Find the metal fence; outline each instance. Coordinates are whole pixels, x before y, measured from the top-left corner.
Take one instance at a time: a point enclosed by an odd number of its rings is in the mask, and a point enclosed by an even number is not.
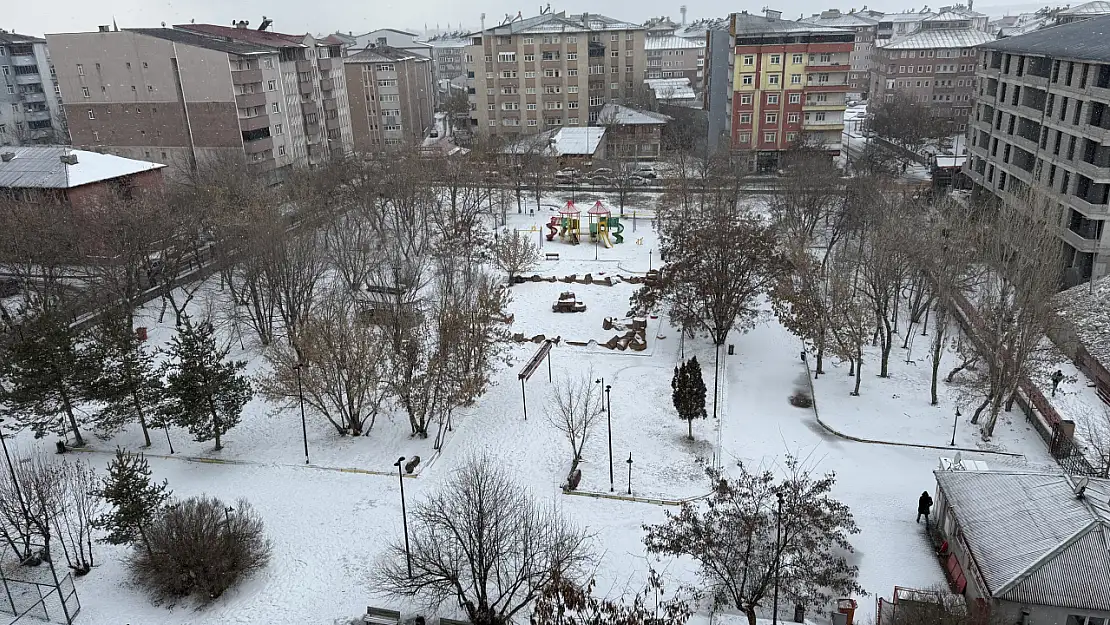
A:
[[[0,557],[0,615],[8,616],[8,625],[36,622],[64,623],[71,625],[82,608],[72,575],[66,570],[59,571],[53,562],[36,557],[37,564],[22,562],[10,551],[4,551]],[[32,545],[28,552],[42,554],[47,551],[40,546]]]

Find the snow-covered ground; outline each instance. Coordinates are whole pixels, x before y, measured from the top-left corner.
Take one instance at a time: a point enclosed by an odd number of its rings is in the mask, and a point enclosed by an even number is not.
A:
[[[527,383],[528,419],[524,418],[518,370],[538,346],[526,342],[508,347],[512,363],[500,365],[489,393],[459,413],[441,455],[433,455],[430,440],[410,440],[408,423],[398,411],[382,415],[368,437],[340,439],[323,419],[310,416],[308,436],[313,465],[304,467],[298,410],[255,399],[247,406],[242,423],[224,437],[226,449],[216,454],[209,443],[192,443],[183,431],[171,430],[177,455],[150,459],[157,479],[166,478],[177,497],[208,493],[229,500],[244,496],[260,511],[275,548],[270,567],[206,607],[154,605],[128,581],[123,549],[97,545],[99,567],[76,582],[83,607],[78,623],[176,623],[198,625],[263,622],[278,625],[326,624],[361,614],[368,605],[389,605],[368,586],[368,576],[386,541],[401,532],[401,501],[393,461],[416,453],[427,461],[417,477],[404,479],[409,504],[439,485],[472,453],[492,454],[540,499],[548,501],[589,530],[600,558],[597,592],[614,595],[642,587],[649,565],[662,572],[670,585],[699,583],[687,560],[657,562],[644,553],[642,525],[662,522],[667,505],[563,494],[559,488],[569,466],[569,447],[545,419],[547,372],[542,366]],[[737,464],[773,466],[787,453],[799,454],[818,472],[837,471],[835,495],[851,507],[862,532],[852,538],[863,587],[888,596],[894,586],[930,587],[944,580],[922,525],[914,524],[917,494],[934,488],[933,472],[944,450],[860,443],[836,437],[818,423],[812,410],[793,407],[786,399],[807,383],[800,342],[770,317],[750,332],[729,337],[736,353],[721,350],[716,417],[694,423],[693,442],[671,406],[669,382],[682,353],[699,355],[713,401],[713,349],[704,338],[685,341],[662,319],[649,320],[647,350],[620,352],[561,344],[550,353],[553,376],[588,374],[611,384],[611,414],[588,442],[584,453],[582,491],[609,494],[609,425],[611,421],[614,491],[627,492],[630,468],[632,496],[655,500],[674,500],[707,493],[704,467],[715,464],[730,472]],[[849,397],[843,367],[833,365],[815,386],[822,417],[855,435],[943,445],[950,434],[951,399],[932,409],[920,384],[929,367],[919,338],[915,365],[894,365],[892,380],[878,379],[871,364],[860,397]],[[606,286],[539,282],[513,286],[514,332],[605,340],[611,334],[600,327],[604,316],[624,317],[634,285]],[[561,277],[571,273],[634,275],[646,271],[657,242],[648,221],[626,221],[625,244],[594,250],[593,246],[544,241],[544,252],[559,252],[560,260],[542,262],[536,273]],[[1030,462],[1049,461],[1034,434],[1017,422],[995,441],[998,448],[1026,455]],[[136,449],[142,439],[134,427],[80,456],[102,467],[116,445]],[[555,314],[549,307],[560,290],[574,290],[588,306],[586,314]],[[538,233],[551,214],[544,208],[536,214],[510,212],[508,227]],[[170,322],[156,324],[156,308],[142,311],[153,344],[163,344],[171,335]],[[247,359],[252,374],[265,366],[257,348],[235,344],[231,357]],[[866,621],[874,612],[874,597],[860,597],[859,621]],[[966,454],[993,464],[1023,462],[990,454]],[[155,432],[153,454],[166,453],[165,435]],[[190,461],[187,456],[236,461],[241,464]],[[18,444],[32,445],[25,432]],[[584,213],[593,200],[579,201]],[[962,429],[958,443],[970,444]],[[905,356],[898,348],[892,362]]]

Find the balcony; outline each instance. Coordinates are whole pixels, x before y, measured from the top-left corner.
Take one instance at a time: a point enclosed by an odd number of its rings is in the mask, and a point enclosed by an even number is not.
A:
[[[235,95],[237,108],[251,108],[266,105],[266,98],[265,93],[251,93],[247,94]]]
[[[1094,204],[1080,197],[1072,195],[1063,195],[1058,197],[1066,204],[1070,206],[1085,216],[1093,219],[1110,217],[1110,205],[1104,204]]]
[[[809,63],[805,65],[804,71],[808,73],[811,72],[828,72],[832,73],[839,72],[845,72],[850,70],[850,61],[833,61],[826,63]]]
[[[844,127],[843,120],[815,120],[807,121],[803,120],[802,125],[804,129],[825,130],[831,130]]]
[[[35,56],[31,54],[15,54],[13,53],[11,57],[11,62],[13,66],[28,66],[37,65],[37,61]]]
[[[330,92],[334,90],[334,83],[333,79],[326,78],[320,80],[320,90],[326,92]]]
[[[301,107],[302,113],[306,115],[317,113],[318,109],[317,105],[315,101],[305,101],[307,102],[302,102]]]
[[[273,149],[273,141],[272,137],[265,137],[254,140],[244,141],[244,149],[247,154],[258,154]]]
[[[808,93],[819,92],[829,92],[846,91],[849,85],[845,79],[841,81],[815,82],[808,83],[804,86],[804,90]]]
[[[46,102],[46,96],[45,92],[37,91],[39,92],[26,92],[20,93],[20,99],[24,102]]]
[[[39,73],[35,73],[31,74],[19,74],[14,76],[16,85],[42,84],[42,79]]]
[[[25,113],[25,119],[28,121],[42,121],[51,120],[51,114],[49,110],[42,110],[40,111],[29,111]]]
[[[295,63],[296,72],[301,73],[311,73],[313,70],[313,66],[310,60],[297,60]]]
[[[1085,161],[1078,157],[1070,164],[1075,167],[1077,172],[1091,179],[1092,182],[1099,184],[1105,184],[1110,183],[1110,168],[1106,167],[1101,167]]]
[[[1057,231],[1059,236],[1067,243],[1077,250],[1084,252],[1096,252],[1099,248],[1099,240],[1086,238],[1084,235],[1067,228],[1058,228]],[[1086,233],[1093,236],[1093,231]]]
[[[318,135],[320,131],[320,125],[318,121],[306,121],[305,126],[306,130],[306,134],[311,135]]]
[[[234,85],[239,85],[261,83],[263,80],[263,75],[261,69],[250,69],[246,70],[232,70],[232,81]]]
[[[325,98],[323,102],[324,108],[327,111],[334,111],[338,110],[338,106],[337,101],[333,98]]]
[[[804,111],[819,111],[842,110],[846,106],[844,102],[804,102],[802,109]]]
[[[306,95],[311,96],[314,92],[314,84],[310,81],[302,81],[298,83],[298,90],[301,95]]]
[[[269,116],[266,114],[262,114],[251,117],[239,118],[239,123],[241,131],[250,131],[257,130],[269,127]]]
[[[334,59],[330,58],[322,58],[317,60],[318,68],[322,71],[329,71],[336,67],[336,63]]]
[[[327,130],[339,130],[341,127],[339,117],[329,118],[325,120],[325,126]]]

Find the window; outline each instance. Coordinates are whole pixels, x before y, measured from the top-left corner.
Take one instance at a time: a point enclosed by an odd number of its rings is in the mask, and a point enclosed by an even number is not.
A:
[[[77,73],[80,77],[85,75],[84,69],[82,64],[78,64],[76,65],[77,69]],[[5,65],[5,70],[7,70],[7,68]],[[5,71],[5,74],[7,74],[7,71]]]
[[[768,83],[771,85],[778,85],[780,82],[780,74],[768,74]]]
[[[274,80],[269,80],[267,83],[267,91],[275,91],[276,89],[276,84]]]
[[[484,61],[487,63],[491,63],[493,59],[492,55],[484,55]]]
[[[832,61],[832,57],[830,53],[822,53],[820,56],[820,62],[823,63],[831,63]]]
[[[791,77],[791,84],[801,84],[802,80],[801,81],[802,77],[800,74],[792,74]]]
[[[573,44],[577,42],[577,40],[576,36],[567,36],[566,39],[566,43],[571,44]]]
[[[503,79],[517,78],[517,74],[516,70],[503,70],[500,75]],[[392,86],[396,86],[396,80],[394,80]],[[379,81],[379,87],[380,86],[387,86],[380,84],[383,81]]]
[[[767,94],[767,104],[779,104],[779,94]]]
[[[506,63],[507,62],[516,62],[516,52],[502,52],[498,54],[498,62]]]
[[[60,87],[61,86],[56,85],[55,84],[54,89],[55,94],[60,95],[61,92]]]
[[[577,117],[570,117],[566,122],[570,125],[577,125],[579,122],[579,118]]]
[[[88,119],[92,120],[96,119],[94,110],[92,109],[88,109],[87,112]]]
[[[535,126],[538,124],[538,120],[534,119],[528,119],[527,121],[527,125],[530,126]]]
[[[489,96],[493,96],[495,92],[495,89],[493,88],[487,88],[487,95]]]
[[[612,66],[611,69],[610,73],[612,74],[616,74],[619,73],[619,67],[617,66]]]
[[[556,69],[544,69],[544,76],[547,78],[560,77],[560,71]]]
[[[273,59],[268,57],[264,59],[264,67],[268,69],[273,69]],[[143,67],[146,68],[148,67],[147,62],[143,62]]]
[[[613,82],[615,83],[610,83],[610,89],[613,90],[618,90],[619,88],[619,83],[617,83]]]
[[[792,57],[792,62],[795,64],[802,64],[803,62],[803,55],[801,54],[793,54]]]
[[[612,35],[611,33],[611,41],[614,42],[619,41],[619,36],[617,33],[613,33]]]
[[[570,68],[572,69],[567,69],[567,76],[570,77],[574,77],[578,76],[578,69],[574,68]]]
[[[739,117],[739,124],[751,124],[751,113],[741,113]]]
[[[743,105],[750,105],[752,102],[752,94],[742,94],[740,97],[740,103]]]
[[[492,127],[497,125],[497,123],[495,119],[491,119],[488,121],[488,125]]]
[[[275,124],[274,129],[275,135],[282,135],[283,133],[283,125],[281,124]]]
[[[99,63],[95,63],[95,68],[99,73],[101,70],[101,64]]]
[[[573,52],[568,52],[565,58],[569,61],[577,60],[577,53]]]
[[[611,57],[616,58],[620,56],[619,54],[619,50],[612,50],[610,54]]]
[[[274,113],[280,113],[280,104],[276,102],[274,102],[271,107],[271,111]]]
[[[786,134],[786,138],[788,142],[794,142],[797,138],[797,133],[795,132],[789,132]]]
[[[383,131],[399,131],[401,130],[401,126],[399,125],[383,125],[382,128]]]
[[[535,94],[536,94],[536,88],[534,87],[526,87],[525,89],[525,93],[530,95]]]
[[[147,85],[148,94],[149,93],[153,93],[154,89],[152,85]]]
[[[10,94],[14,94],[15,92],[14,86],[9,84],[8,86],[7,84],[7,93]]]
[[[751,134],[746,132],[744,133],[738,133],[738,143],[745,144],[750,143]]]
[[[84,98],[90,98],[90,94],[89,89],[88,87],[82,87],[82,94]],[[12,93],[11,89],[8,93]],[[10,85],[9,88],[10,90]]]
[[[781,63],[781,55],[777,54],[771,54],[770,57],[770,64],[775,65],[777,65]]]
[[[788,116],[788,123],[796,123],[799,121],[799,117],[798,113],[789,113]]]
[[[567,108],[570,109],[578,109],[579,107],[579,102],[576,100],[572,100],[567,103],[568,104]]]
[[[506,102],[502,102],[501,106],[501,110],[506,111],[514,111],[519,109],[519,104],[515,101],[508,101]]]
[[[775,143],[777,139],[777,133],[773,132],[769,132],[764,134],[764,142],[769,143]]]
[[[549,85],[544,87],[544,94],[556,94],[561,93],[561,87],[557,85]]]
[[[535,55],[533,54],[525,54],[522,59],[526,62],[534,62],[535,60]]]
[[[634,33],[632,32],[627,32],[625,37],[626,41],[633,41],[634,39]]]
[[[286,155],[286,149],[285,145],[279,145],[278,148],[278,156],[282,156]]]
[[[567,93],[578,93],[578,89],[579,89],[577,85],[571,85],[567,87]]]
[[[496,73],[492,72],[486,72],[486,80],[490,80],[494,79]]]
[[[532,36],[524,36],[523,39],[522,43],[526,45],[530,45],[534,44],[534,37]]]
[[[536,72],[534,71],[526,71],[523,76],[527,79],[534,79],[536,76]]]
[[[537,104],[535,103],[527,103],[526,106],[526,110],[537,110]]]
[[[754,81],[754,76],[750,74],[746,74],[742,76],[742,85],[752,85]]]
[[[769,113],[771,112],[765,114],[765,124],[773,124],[777,123],[777,113]]]
[[[496,104],[494,103],[489,103],[487,106],[487,110],[491,111],[495,111],[496,109]]]
[[[754,65],[754,55],[743,55],[743,65],[750,66]]]

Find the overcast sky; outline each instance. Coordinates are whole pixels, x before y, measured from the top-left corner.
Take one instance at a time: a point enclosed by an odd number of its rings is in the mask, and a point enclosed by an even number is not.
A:
[[[113,17],[120,27],[158,27],[162,21],[169,25],[191,21],[229,25],[234,19],[246,19],[255,28],[264,14],[274,20],[273,30],[287,33],[351,31],[357,34],[384,27],[406,29],[422,34],[426,24],[429,29],[461,26],[471,29],[479,29],[481,12],[486,12],[488,26],[500,21],[506,13],[522,12],[525,17],[537,14],[539,2],[524,3],[514,0],[371,0],[367,1],[333,0],[312,1],[286,0],[63,0],[21,2],[14,0],[17,10],[0,11],[0,28],[30,35],[41,35],[45,33],[94,31],[99,24],[112,24]],[[681,0],[620,0],[604,1],[573,0],[551,4],[553,9],[576,13],[584,9],[639,23],[652,16],[667,15],[678,21]],[[786,18],[795,19],[836,5],[826,0],[806,0],[761,4],[728,2],[724,0],[708,0],[687,2],[689,19],[712,16],[721,17],[732,11],[759,12],[764,5],[782,10]],[[925,0],[879,0],[867,6],[872,9],[894,12],[922,7]],[[842,10],[864,7],[865,2],[837,6]]]

